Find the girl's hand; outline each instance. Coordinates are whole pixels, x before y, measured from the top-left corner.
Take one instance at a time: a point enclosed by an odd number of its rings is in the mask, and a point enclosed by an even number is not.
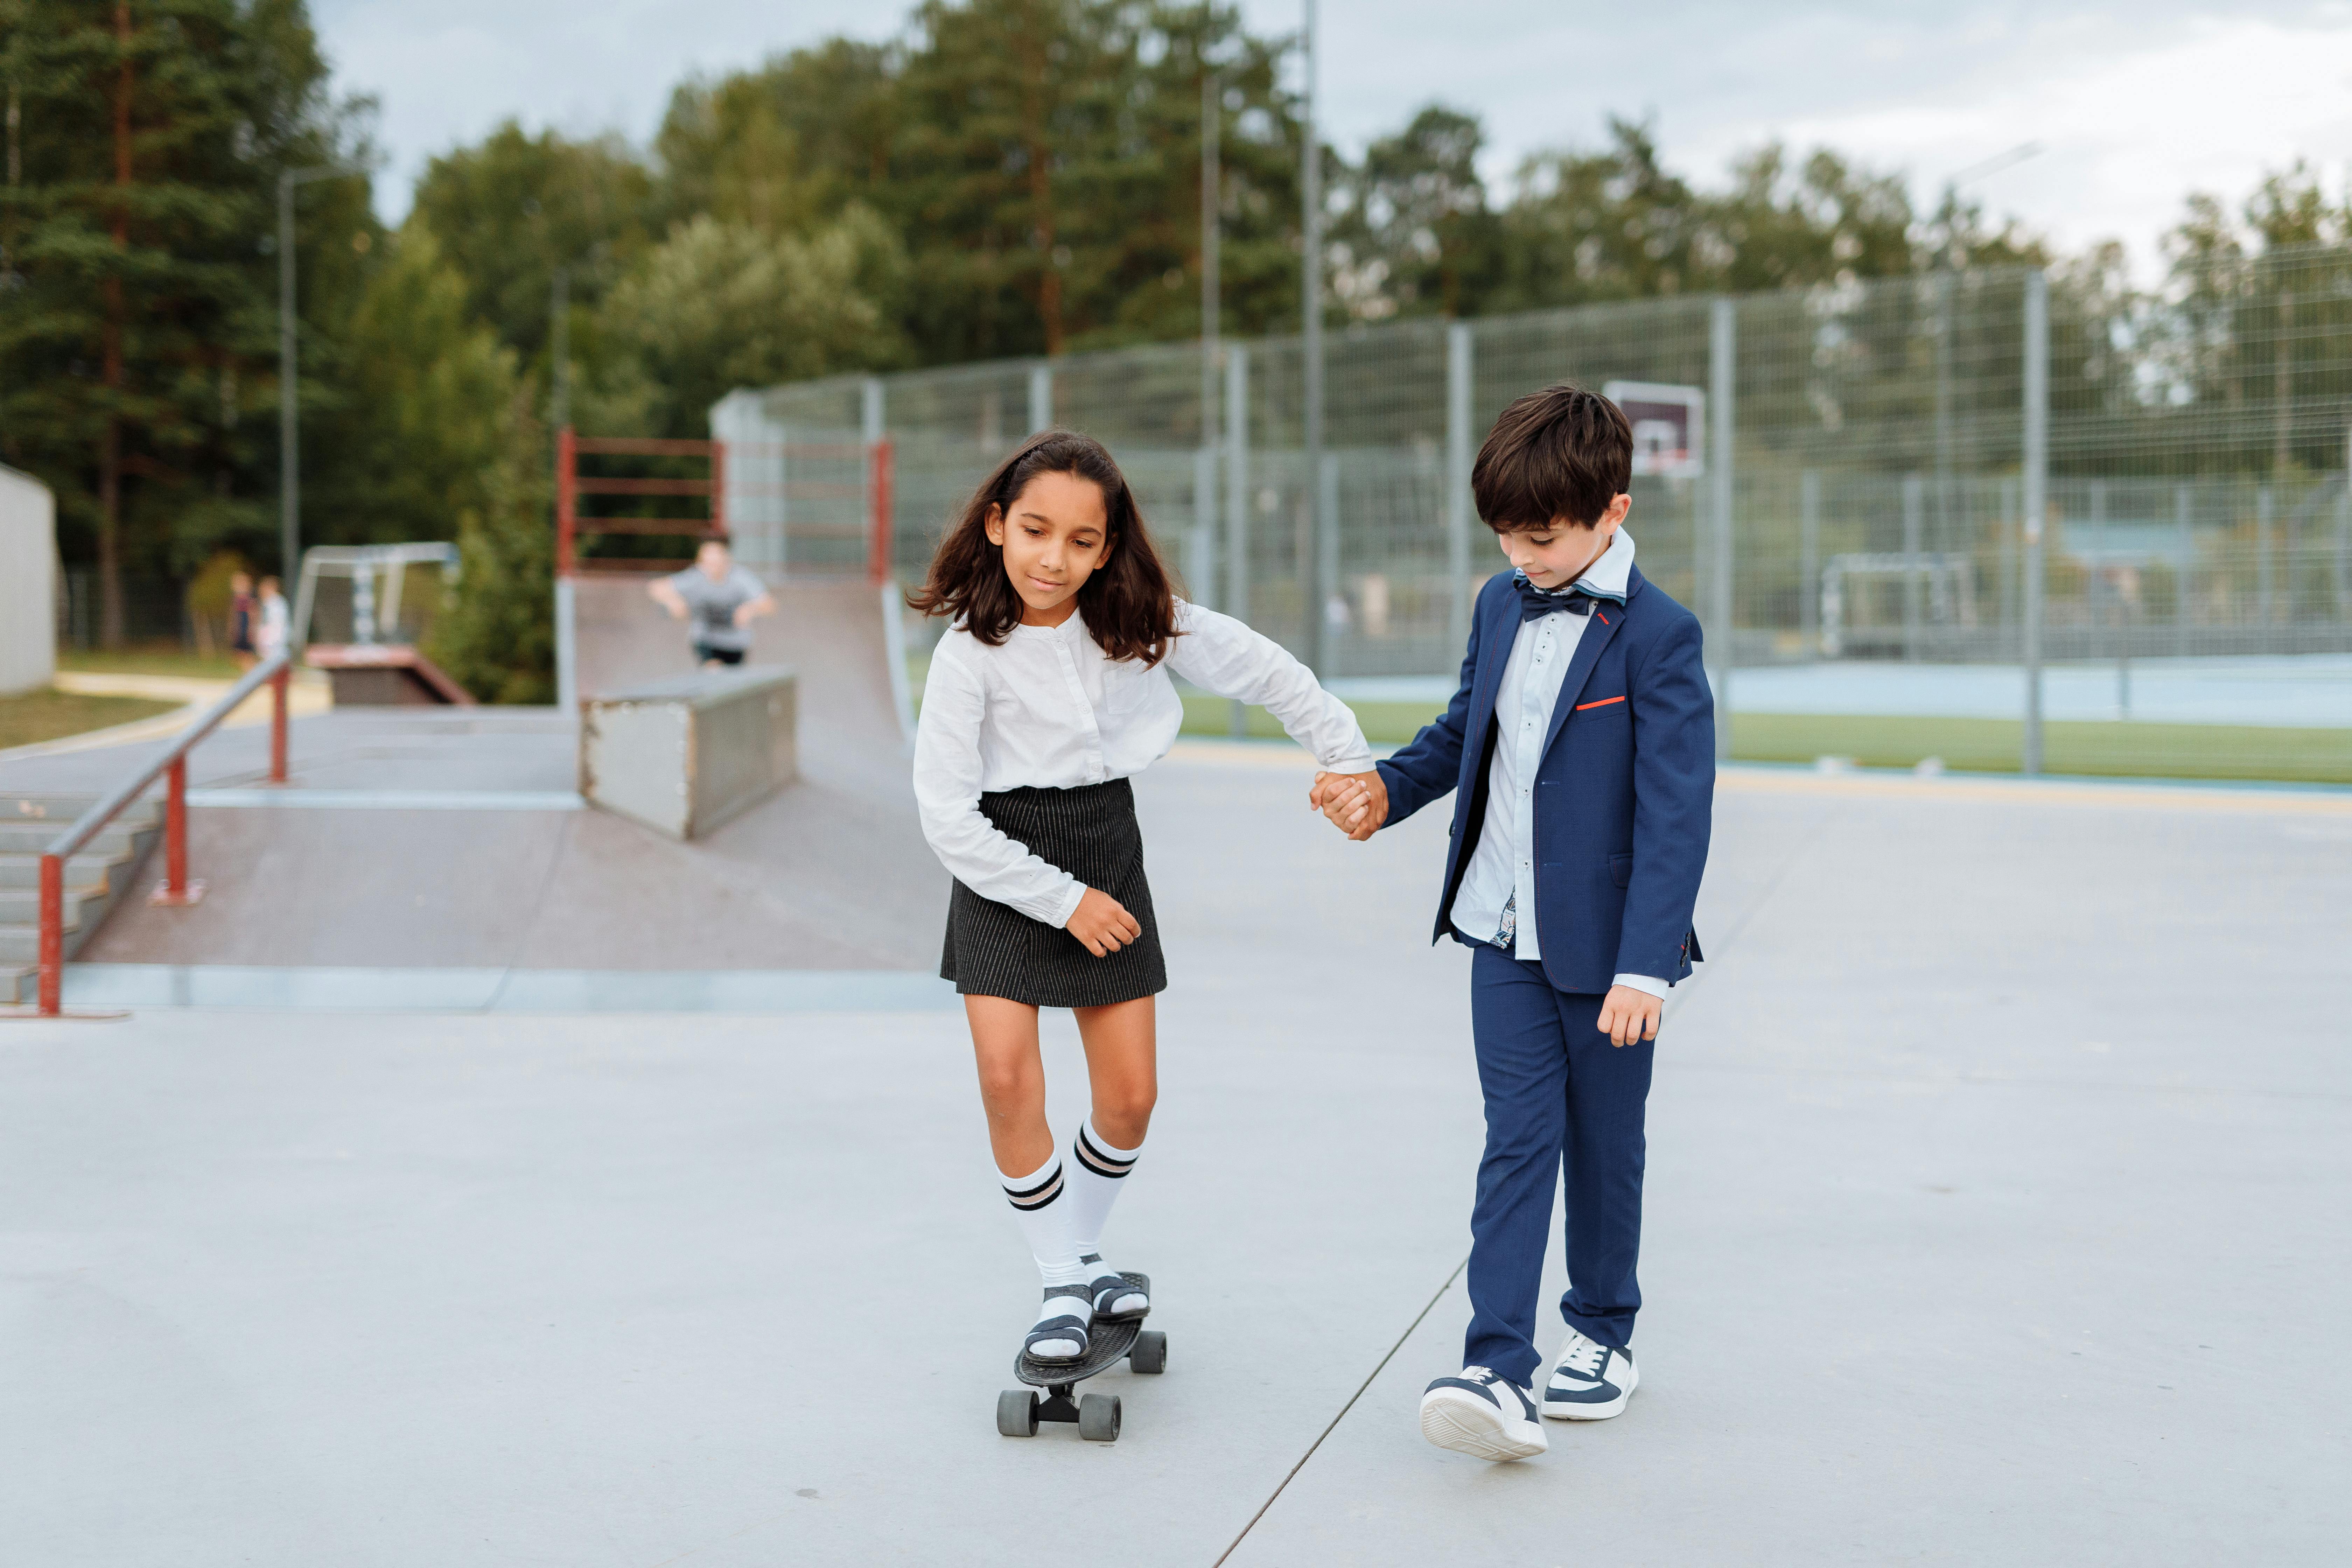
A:
[[[1105,957],[1139,940],[1142,931],[1139,921],[1119,903],[1105,892],[1089,888],[1084,893],[1078,906],[1065,926],[1096,957]]]
[[[1360,775],[1318,772],[1309,795],[1310,809],[1320,809],[1331,822],[1354,841],[1363,842],[1385,824],[1389,805],[1385,784],[1376,769]]]

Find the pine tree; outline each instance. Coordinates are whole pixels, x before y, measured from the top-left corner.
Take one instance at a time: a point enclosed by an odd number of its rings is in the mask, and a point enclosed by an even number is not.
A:
[[[125,567],[191,565],[226,535],[267,539],[275,446],[266,423],[243,417],[268,401],[275,268],[258,244],[268,231],[268,185],[286,162],[321,162],[337,136],[320,96],[325,69],[299,0],[112,0],[111,4],[12,0],[0,14],[10,96],[9,177],[0,206],[8,298],[0,313],[0,421],[7,459],[38,475],[58,492],[68,558],[94,558],[100,574],[100,635],[110,646],[122,639]]]

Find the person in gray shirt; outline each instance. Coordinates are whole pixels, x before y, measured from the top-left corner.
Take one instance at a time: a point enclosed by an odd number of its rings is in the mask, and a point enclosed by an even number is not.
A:
[[[701,543],[693,567],[653,581],[648,586],[649,595],[677,619],[692,621],[691,637],[695,659],[702,668],[740,665],[751,646],[751,622],[777,608],[771,594],[755,575],[734,563],[728,544],[713,538]]]

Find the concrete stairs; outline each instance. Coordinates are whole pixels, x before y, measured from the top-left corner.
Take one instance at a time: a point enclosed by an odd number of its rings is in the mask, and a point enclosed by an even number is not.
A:
[[[38,958],[39,865],[42,850],[97,802],[95,795],[47,794],[0,794],[0,1004],[33,1000]],[[96,931],[116,902],[130,895],[145,859],[163,832],[163,801],[159,794],[131,804],[65,867],[64,951],[69,960]]]

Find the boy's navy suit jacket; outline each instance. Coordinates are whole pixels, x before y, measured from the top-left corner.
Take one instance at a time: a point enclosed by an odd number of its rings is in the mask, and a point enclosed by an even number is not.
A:
[[[1691,921],[1708,847],[1714,773],[1713,707],[1696,617],[1643,578],[1637,565],[1631,570],[1623,606],[1601,599],[1575,648],[1544,743],[1534,785],[1535,916],[1545,973],[1557,990],[1605,993],[1618,973],[1679,981],[1702,956]],[[1433,941],[1450,933],[1449,913],[1484,823],[1497,691],[1523,617],[1518,594],[1507,571],[1489,580],[1480,591],[1458,690],[1445,711],[1402,751],[1377,764],[1390,795],[1389,822],[1400,821],[1452,790],[1457,799]]]

